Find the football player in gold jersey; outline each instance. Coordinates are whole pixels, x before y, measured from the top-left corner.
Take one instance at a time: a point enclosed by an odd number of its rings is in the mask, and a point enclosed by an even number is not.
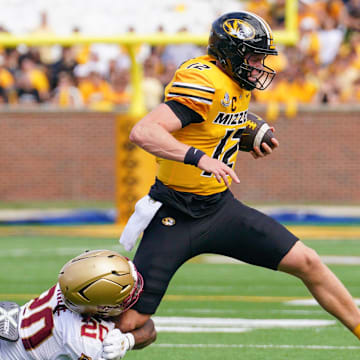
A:
[[[249,12],[236,12],[223,15],[213,23],[210,35],[207,55],[191,59],[180,66],[165,91],[165,101],[136,124],[131,131],[130,140],[157,157],[159,168],[155,183],[151,188],[148,196],[140,200],[119,241],[131,248],[137,234],[144,230],[143,236],[133,261],[144,277],[144,293],[134,307],[122,315],[123,332],[143,324],[156,310],[174,273],[186,260],[203,253],[212,253],[224,255],[252,264],[288,273],[301,279],[322,307],[337,318],[358,337],[360,333],[360,313],[350,294],[339,280],[322,262],[316,252],[306,246],[283,226],[268,216],[244,205],[232,195],[229,189],[231,181],[240,182],[234,170],[240,135],[246,124],[251,91],[255,89],[265,90],[275,75],[274,71],[265,65],[266,56],[277,55],[271,29],[263,19]],[[255,158],[261,158],[272,153],[280,144],[273,138],[273,147],[262,143],[262,149],[255,147],[252,153]]]

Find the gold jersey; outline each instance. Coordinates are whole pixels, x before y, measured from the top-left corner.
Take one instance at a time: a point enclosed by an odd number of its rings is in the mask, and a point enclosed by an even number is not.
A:
[[[222,161],[230,167],[234,169],[237,155],[239,138],[246,125],[248,108],[251,95],[249,91],[243,89],[219,68],[212,57],[206,55],[189,60],[179,67],[171,81],[165,89],[165,101],[175,100],[185,105],[198,113],[205,120],[200,123],[192,123],[171,134],[179,141],[204,151],[208,156]],[[191,165],[160,158],[156,158],[159,165],[157,177],[167,186],[177,191],[189,192],[201,195],[209,195],[227,190],[224,182],[219,183],[213,175]]]

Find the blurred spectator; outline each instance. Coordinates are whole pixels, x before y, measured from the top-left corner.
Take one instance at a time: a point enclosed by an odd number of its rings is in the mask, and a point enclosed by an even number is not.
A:
[[[13,76],[10,71],[6,68],[5,55],[0,55],[0,94],[1,100],[0,98],[1,103],[5,103],[13,101],[12,100],[11,98],[14,90],[15,80]]]
[[[286,0],[276,0],[270,3],[270,12],[269,16],[270,26],[273,29],[283,29],[285,26],[285,10]]]
[[[294,104],[311,103],[315,102],[318,84],[314,80],[305,76],[304,75],[303,71],[296,66],[291,66],[285,71],[279,73],[277,81],[272,83],[269,91],[265,92],[255,91],[255,99],[260,102],[265,103],[276,102],[281,104],[296,103]]]
[[[320,85],[319,90],[316,96],[316,101],[317,103],[334,105],[339,103],[340,101],[340,90],[335,77],[330,76],[320,82]]]
[[[345,6],[344,6],[342,14],[342,21],[343,23],[350,33],[354,31],[360,31],[360,0],[343,0]]]
[[[90,49],[90,45],[86,44],[87,45],[78,44],[80,45],[74,45],[73,47],[73,51],[75,59],[78,64],[84,64],[89,61]],[[72,34],[75,36],[80,35],[81,31],[80,32],[80,28],[75,26],[72,30]]]
[[[318,21],[314,20],[313,17],[308,16],[302,19],[300,23],[300,40],[298,44],[298,49],[303,55],[314,58],[314,59],[319,65],[320,61],[320,41],[318,33]]]
[[[74,80],[71,75],[67,72],[63,71],[58,74],[58,82],[57,86],[54,90],[52,98],[51,103],[58,106],[62,108],[78,108],[83,106],[82,96],[78,88],[74,85]]]
[[[175,45],[170,45],[166,46],[161,56],[161,59],[165,67],[166,66],[171,63],[177,67],[181,65],[185,60],[202,55],[203,52],[201,50],[197,45],[192,44],[188,44],[183,44]],[[187,34],[188,32],[187,28],[183,27],[177,32],[180,34]]]
[[[44,64],[50,64],[57,60],[57,58],[59,55],[59,46],[41,46],[37,48],[39,52],[41,62]],[[48,22],[48,16],[46,11],[42,11],[40,14],[40,23],[34,30],[30,32],[31,35],[50,36],[56,35],[55,34]]]
[[[8,103],[8,97],[4,89],[0,86],[0,104],[3,104]]]
[[[249,0],[246,6],[246,11],[249,11],[254,13],[258,15],[267,21],[267,22],[272,23],[270,16],[270,10],[271,12],[270,3],[268,0]]]
[[[322,67],[314,61],[314,59],[310,57],[304,57],[301,62],[301,70],[305,78],[317,87],[318,90],[320,85],[321,79],[321,75]]]
[[[272,114],[278,113],[279,104],[284,104],[293,109],[300,103],[324,103],[328,104],[353,103],[359,100],[360,47],[360,0],[299,0],[298,24],[299,28],[299,42],[294,46],[282,46],[278,43],[279,56],[266,58],[266,65],[275,69],[278,74],[271,85],[270,91],[262,92],[253,91],[256,102],[266,103]],[[131,99],[131,91],[129,80],[131,65],[128,46],[102,44],[82,45],[61,48],[58,59],[53,49],[49,52],[49,47],[27,47],[21,44],[16,48],[0,48],[0,104],[9,103],[27,103],[36,104],[50,102],[60,107],[83,106],[99,109],[111,109],[115,106],[128,106]],[[143,65],[144,75],[143,84],[146,106],[150,111],[162,98],[164,87],[168,84],[177,68],[184,60],[207,52],[204,48],[191,44],[150,46],[141,44],[135,47],[136,60]],[[266,18],[275,30],[284,26],[285,6],[286,0],[248,0],[241,6]],[[32,34],[52,35],[54,33],[49,25],[47,13],[41,12],[39,25]],[[135,28],[131,26],[126,30],[129,36],[135,35]],[[163,33],[165,28],[160,24],[156,32]],[[80,29],[74,26],[73,35],[80,34]],[[178,33],[187,33],[187,28],[181,28]],[[190,7],[186,7],[183,16]],[[7,31],[0,26],[0,31]]]
[[[288,65],[288,61],[284,48],[280,47],[278,47],[279,52],[277,56],[267,56],[265,61],[265,65],[276,71],[278,73],[286,69]]]
[[[162,101],[164,89],[163,85],[159,79],[157,75],[156,61],[154,60],[155,54],[146,60],[144,64],[144,77],[142,86],[144,94],[145,101],[145,105],[148,110],[150,110],[154,108]]]
[[[309,104],[315,102],[315,98],[317,91],[317,84],[314,80],[309,78],[305,76],[301,68],[298,68],[290,79],[289,84],[288,90],[289,88],[288,96],[292,98],[295,103]]]
[[[34,89],[38,95],[41,101],[45,101],[49,99],[49,83],[46,75],[42,69],[37,66],[31,57],[25,55],[20,61],[20,65],[19,80],[22,85],[24,89]]]
[[[129,72],[125,70],[119,70],[112,73],[111,78],[111,82],[112,90],[111,95],[109,99],[114,106],[124,105],[127,106],[131,103],[131,95],[129,89]]]
[[[77,62],[75,59],[74,53],[74,49],[71,47],[65,47],[63,48],[62,49],[62,55],[60,59],[56,62],[50,65],[49,69],[50,71],[50,85],[51,89],[53,89],[57,86],[59,74],[63,72],[68,72],[66,73],[72,74],[77,64]]]
[[[130,59],[127,54],[123,54],[120,45],[116,44],[103,44],[98,43],[91,45],[90,52],[91,58],[88,64],[94,59],[94,54],[96,57],[96,65],[97,69],[106,79],[110,80],[110,72],[116,70],[130,69],[131,65]],[[125,62],[121,63],[120,58],[125,60]],[[110,65],[114,66],[111,70]]]
[[[30,105],[37,104],[41,102],[40,96],[38,91],[33,85],[31,82],[30,78],[26,75],[25,74],[21,74],[16,80],[16,93],[17,97],[16,99],[16,103],[23,105]]]
[[[4,64],[6,68],[10,71],[13,76],[15,75],[19,68],[19,62],[20,54],[18,50],[16,49],[5,49],[4,54],[3,52],[4,60]]]
[[[343,94],[347,93],[352,91],[353,84],[359,75],[359,70],[356,66],[356,53],[348,49],[346,50],[342,50],[342,53],[339,53],[334,62],[328,67],[327,76],[334,78],[339,88]],[[342,97],[343,102],[348,97],[347,95]]]
[[[131,61],[128,51],[125,47],[121,47],[121,51],[117,58],[115,60],[115,68],[119,70],[130,70],[131,66]]]
[[[359,104],[360,100],[360,76],[354,81],[353,86],[353,90],[350,92],[349,97],[347,100],[349,103],[358,104]]]
[[[305,3],[307,10],[306,10],[308,14],[312,14],[314,18],[320,22],[324,17],[328,16],[327,9],[327,4],[328,0],[315,0],[317,1],[309,0],[300,0],[300,2]]]
[[[107,65],[100,61],[99,53],[95,51],[91,51],[89,55],[89,59],[86,63],[75,66],[74,71],[75,76],[80,80],[87,77],[91,72],[99,73],[104,77],[107,73],[108,70]]]
[[[166,87],[166,86],[171,80],[177,68],[175,64],[171,62],[163,64],[163,66],[164,66],[162,71],[160,75],[159,74],[159,78],[164,88]]]
[[[344,31],[340,28],[336,28],[336,22],[333,18],[326,16],[322,21],[322,29],[318,31],[319,45],[320,45],[319,52],[319,60],[320,64],[325,65],[331,64],[335,58],[338,52],[344,36]]]
[[[108,68],[108,73],[107,75],[108,79],[111,79],[113,76],[118,70],[116,59],[112,59],[109,61]]]
[[[360,32],[354,32],[350,38],[348,43],[349,49],[349,51],[355,55],[354,64],[353,64],[356,69],[360,70]]]
[[[160,59],[164,51],[165,47],[164,45],[153,45],[151,48],[151,54],[156,55],[157,58]],[[162,25],[159,25],[156,32],[159,35],[161,35],[165,33],[164,28]]]
[[[103,79],[102,75],[94,69],[89,72],[89,74],[79,83],[79,89],[81,93],[84,104],[89,106],[92,108],[107,110],[112,106],[112,95],[113,97],[112,89],[109,83]]]
[[[0,25],[0,33],[9,33],[9,31],[2,25]],[[4,46],[2,45],[0,45],[0,54],[3,54],[5,51],[6,50]]]
[[[338,27],[340,24],[341,26],[341,15],[343,11],[344,5],[344,4],[342,0],[328,0],[326,3],[326,12],[335,22],[335,27]]]

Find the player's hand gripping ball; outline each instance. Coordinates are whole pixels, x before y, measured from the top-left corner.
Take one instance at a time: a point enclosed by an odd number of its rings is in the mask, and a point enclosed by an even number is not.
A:
[[[267,143],[271,148],[275,147],[271,140],[274,136],[273,132],[267,123],[259,116],[253,113],[249,112],[247,116],[247,125],[241,135],[239,143],[239,150],[249,152],[253,150],[255,146],[259,147],[263,151],[263,147],[260,147],[262,143]]]

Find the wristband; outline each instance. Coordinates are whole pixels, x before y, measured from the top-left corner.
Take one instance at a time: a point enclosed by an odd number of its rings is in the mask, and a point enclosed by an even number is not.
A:
[[[135,344],[135,339],[133,334],[129,332],[124,334],[125,335],[127,340],[128,340],[128,349],[126,350],[132,350]]]
[[[202,151],[196,148],[192,147],[190,147],[186,153],[184,159],[184,163],[192,165],[197,166],[200,159],[205,153]]]

